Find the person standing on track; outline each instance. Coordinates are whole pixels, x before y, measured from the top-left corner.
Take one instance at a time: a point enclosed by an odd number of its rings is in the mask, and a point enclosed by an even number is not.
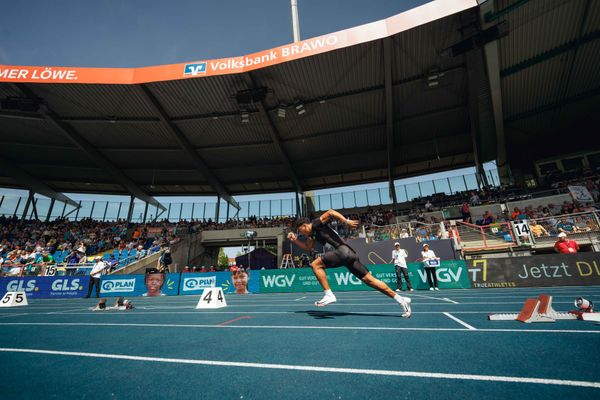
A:
[[[102,272],[106,269],[106,265],[101,256],[96,256],[94,260],[95,264],[90,273],[90,277],[87,294],[84,298],[89,298],[92,292],[93,286],[96,286],[96,297],[99,298],[100,292],[100,279]]]
[[[302,219],[297,220],[295,224],[298,233],[306,237],[306,242],[299,241],[296,233],[290,232],[287,236],[290,241],[307,252],[312,251],[315,241],[332,246],[335,250],[326,252],[317,258],[310,264],[314,274],[324,290],[324,297],[315,303],[319,308],[335,302],[336,298],[330,288],[324,268],[330,268],[344,266],[354,275],[367,285],[392,298],[402,306],[404,311],[402,316],[406,318],[411,317],[411,299],[397,294],[383,282],[375,278],[365,266],[360,262],[358,254],[350,247],[328,223],[333,219],[345,224],[351,228],[356,228],[360,222],[345,218],[342,214],[334,210],[329,210],[314,220]]]
[[[436,267],[439,265],[440,261],[439,259],[432,250],[430,250],[429,246],[426,242],[424,245],[423,243],[422,259],[430,288],[431,291],[435,290],[439,290],[438,286],[438,282],[436,272]]]
[[[410,292],[414,291],[409,278],[406,260],[408,256],[406,250],[400,248],[400,243],[396,242],[394,245],[394,249],[392,252],[392,262],[394,263],[397,277],[397,291],[402,291],[402,274],[406,282],[407,288]]]

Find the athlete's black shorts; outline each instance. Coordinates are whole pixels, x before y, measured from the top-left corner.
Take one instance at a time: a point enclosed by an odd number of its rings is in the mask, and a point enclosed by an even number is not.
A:
[[[344,266],[355,276],[360,279],[367,275],[370,271],[360,262],[358,254],[351,248],[347,245],[342,245],[333,251],[327,252],[322,255],[321,258],[327,268],[330,268]]]

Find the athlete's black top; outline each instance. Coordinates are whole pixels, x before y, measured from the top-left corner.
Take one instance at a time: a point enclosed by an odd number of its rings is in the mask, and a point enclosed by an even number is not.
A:
[[[311,236],[316,240],[323,245],[329,244],[330,245],[337,249],[341,246],[346,244],[344,240],[340,237],[338,233],[327,224],[322,223],[319,218],[317,218],[311,222],[312,228],[312,232]]]

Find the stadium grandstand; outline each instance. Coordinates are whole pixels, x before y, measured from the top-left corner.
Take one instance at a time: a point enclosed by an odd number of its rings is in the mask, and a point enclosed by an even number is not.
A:
[[[320,369],[302,365],[329,365],[341,352],[324,351],[330,360],[288,358],[312,345],[290,329],[331,329],[332,335],[364,330],[378,347],[405,340],[391,335],[433,334],[437,328],[449,336],[418,343],[425,348],[439,340],[441,361],[422,367],[409,357],[405,367],[384,361],[357,366],[344,357],[324,374],[371,374],[379,385],[402,376],[444,383],[449,398],[473,398],[484,380],[500,391],[483,390],[481,396],[491,398],[525,394],[533,398],[594,398],[600,388],[599,357],[588,353],[582,341],[597,347],[600,329],[579,321],[557,321],[567,328],[539,328],[539,343],[525,345],[516,322],[507,329],[477,317],[521,307],[507,301],[547,291],[566,307],[565,296],[599,298],[600,205],[600,2],[592,0],[437,0],[387,19],[247,55],[140,68],[43,67],[0,65],[0,189],[0,294],[25,291],[33,311],[0,313],[2,329],[26,332],[27,324],[56,328],[60,324],[97,327],[98,319],[84,317],[94,304],[82,301],[100,259],[105,264],[97,291],[103,297],[140,296],[135,322],[107,318],[107,324],[121,325],[135,341],[142,337],[135,324],[153,329],[158,336],[190,335],[190,328],[222,327],[224,336],[234,341],[227,327],[261,329],[270,342],[282,337],[294,343],[291,350],[275,347],[276,359],[250,356],[242,368],[298,369],[311,372],[292,380],[300,385]],[[300,218],[316,219],[331,208],[347,219],[328,224],[351,246],[374,275],[396,290],[396,276],[390,256],[396,243],[407,250],[408,273],[416,290],[412,295],[413,313],[409,328],[370,307],[350,288],[354,275],[334,285],[339,299],[358,306],[357,310],[332,307],[333,312],[307,311],[306,299],[321,289],[310,268],[329,248],[318,244],[310,251],[296,246],[290,234]],[[450,336],[488,330],[498,348],[493,349],[470,337],[465,341],[487,359],[474,367],[474,354],[462,346],[457,360],[473,367],[453,374],[440,366],[454,356]],[[208,319],[186,320],[181,308],[193,308],[208,287],[221,287],[233,315],[208,313]],[[438,255],[441,296],[424,274],[424,244]],[[160,272],[162,296],[189,296],[152,299],[147,277]],[[338,398],[364,398],[343,390],[344,378],[332,377]],[[223,259],[223,248],[238,246],[245,250],[233,260]],[[269,393],[255,384],[245,398],[265,398]],[[188,364],[213,365],[196,349]],[[207,384],[207,397],[217,399],[224,388]],[[445,397],[431,385],[418,398]],[[371,357],[370,353],[341,345],[353,357]],[[108,358],[123,359],[126,348],[115,346]],[[160,352],[137,361],[168,362]],[[511,348],[516,354],[492,361],[491,356]],[[1,349],[11,362],[20,363],[17,353]],[[548,354],[550,350],[572,346],[572,353]],[[245,272],[246,292],[238,287],[239,272]],[[75,340],[75,347],[91,358],[88,347]],[[224,398],[241,398],[242,392],[226,390]],[[235,367],[236,358],[209,368]],[[537,356],[548,357],[548,368],[535,363]],[[379,389],[387,399],[399,390]],[[218,339],[208,329],[202,342]],[[70,299],[58,306],[45,298]],[[365,302],[375,304],[383,300],[373,294]],[[127,383],[121,397],[134,397]],[[552,277],[545,272],[551,264],[558,266]],[[336,346],[335,336],[326,337],[327,346]],[[437,359],[436,351],[425,349],[423,353]],[[279,390],[279,398],[297,398]],[[163,397],[179,395],[174,388]],[[355,230],[346,221],[359,221]],[[263,200],[244,200],[260,194]],[[277,311],[283,320],[270,319]],[[255,297],[236,296],[250,291]],[[69,398],[78,395],[67,387]]]

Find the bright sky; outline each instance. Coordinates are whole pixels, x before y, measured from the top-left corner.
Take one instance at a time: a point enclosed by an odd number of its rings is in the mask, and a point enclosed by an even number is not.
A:
[[[171,0],[96,0],[92,1],[70,0],[51,1],[43,0],[23,1],[3,1],[0,20],[0,64],[19,65],[126,67],[167,64],[211,58],[242,55],[275,47],[292,42],[290,0]],[[424,0],[298,0],[301,36],[305,39],[386,18],[426,3]]]

